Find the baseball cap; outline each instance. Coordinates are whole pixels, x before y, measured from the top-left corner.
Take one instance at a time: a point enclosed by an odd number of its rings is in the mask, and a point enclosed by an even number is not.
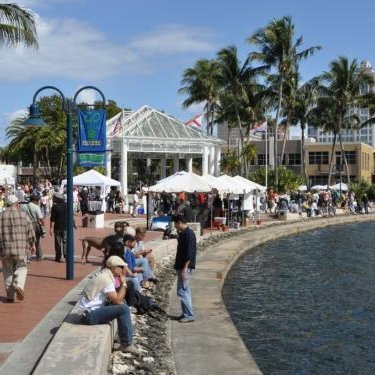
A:
[[[126,227],[125,230],[125,234],[126,234],[130,235],[134,237],[136,234],[136,232],[134,228],[130,226],[128,227]]]
[[[18,202],[19,201],[17,197],[16,196],[12,194],[13,195],[9,195],[7,198],[6,203],[7,206],[11,206],[13,204]]]
[[[127,265],[123,259],[118,256],[110,256],[106,261],[106,266],[109,268],[118,267],[122,267]]]

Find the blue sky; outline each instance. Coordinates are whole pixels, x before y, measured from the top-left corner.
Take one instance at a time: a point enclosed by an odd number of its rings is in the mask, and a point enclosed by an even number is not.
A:
[[[185,98],[177,92],[181,85],[180,81],[184,70],[192,66],[199,58],[214,58],[219,49],[236,44],[240,58],[244,60],[253,47],[245,43],[246,38],[274,18],[291,15],[295,24],[297,36],[303,35],[305,47],[320,45],[323,49],[301,64],[301,73],[305,80],[328,69],[329,62],[341,55],[369,61],[375,65],[373,38],[375,26],[375,2],[371,0],[360,0],[353,2],[338,0],[267,0],[263,1],[237,0],[228,1],[198,0],[181,1],[177,0],[24,0],[15,2],[34,11],[37,15],[40,49],[36,50],[17,49],[1,47],[0,62],[0,146],[6,143],[4,130],[14,116],[25,110],[30,104],[35,91],[45,85],[55,85],[69,98],[83,85],[93,85],[101,89],[107,98],[115,100],[118,104],[135,110],[146,104],[169,113],[182,120],[187,120],[200,112],[200,105],[184,110],[181,104]],[[88,101],[93,92],[84,90],[83,94]],[[45,90],[44,95],[52,94]]]

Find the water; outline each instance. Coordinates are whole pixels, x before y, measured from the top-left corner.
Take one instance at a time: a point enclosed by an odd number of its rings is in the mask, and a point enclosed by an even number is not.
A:
[[[314,231],[268,243],[248,253],[236,263],[229,274],[223,289],[223,297],[229,312],[247,347],[264,374],[315,374],[319,375],[332,374],[375,374],[375,223],[364,223],[331,227]]]

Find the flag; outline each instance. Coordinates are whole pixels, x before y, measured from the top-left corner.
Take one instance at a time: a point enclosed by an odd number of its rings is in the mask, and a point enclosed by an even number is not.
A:
[[[264,121],[264,122],[256,124],[251,130],[250,128],[250,135],[257,136],[262,136],[266,133],[267,125],[267,121]]]
[[[198,126],[198,127],[202,126],[202,119],[203,115],[202,114],[198,114],[191,119],[186,122],[185,123],[186,126]]]
[[[122,113],[115,123],[111,132],[109,135],[110,137],[114,137],[118,135],[120,130],[122,126],[122,123],[123,113]]]

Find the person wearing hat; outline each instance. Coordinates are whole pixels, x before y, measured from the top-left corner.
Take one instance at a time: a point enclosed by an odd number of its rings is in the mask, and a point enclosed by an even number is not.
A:
[[[28,216],[33,225],[34,230],[36,238],[36,243],[35,241],[36,249],[36,260],[40,262],[43,258],[40,242],[40,239],[44,236],[45,232],[44,225],[45,225],[44,221],[44,217],[41,210],[39,203],[40,203],[40,199],[39,195],[33,194],[30,197],[30,202],[26,204],[21,205],[21,210],[25,212]]]
[[[18,208],[19,203],[18,198],[14,195],[8,195],[6,202],[6,210],[0,216],[0,257],[2,261],[4,281],[7,297],[7,302],[14,302],[16,295],[19,301],[24,300],[24,292],[27,273],[27,257],[28,251],[35,253],[35,233],[31,222],[25,213]]]
[[[102,324],[106,324],[117,318],[118,328],[118,333],[121,343],[120,350],[134,355],[139,355],[139,353],[133,344],[133,330],[129,306],[124,301],[127,287],[124,272],[126,265],[125,261],[118,256],[113,255],[107,259],[103,268],[89,282],[84,289],[79,302],[79,308],[83,323],[90,325]],[[120,279],[120,285],[116,291],[116,279]]]
[[[51,209],[50,224],[50,230],[49,232],[51,236],[54,236],[55,258],[55,262],[60,262],[62,255],[66,258],[67,227],[67,206],[64,195],[55,191],[54,196],[54,203]]]

